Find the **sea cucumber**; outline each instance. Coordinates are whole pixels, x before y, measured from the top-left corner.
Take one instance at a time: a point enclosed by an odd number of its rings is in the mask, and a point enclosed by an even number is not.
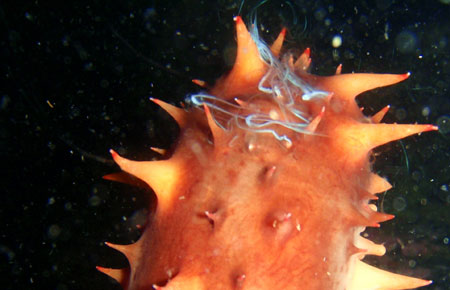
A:
[[[233,69],[204,92],[192,95],[188,100],[191,106],[185,110],[152,98],[175,119],[180,128],[180,135],[170,154],[155,148],[164,155],[157,161],[130,161],[111,150],[112,157],[124,172],[107,175],[107,179],[153,188],[157,198],[156,210],[150,214],[141,238],[133,245],[106,244],[123,253],[128,259],[130,267],[124,269],[96,268],[117,280],[126,290],[171,289],[409,289],[429,285],[430,281],[389,273],[366,264],[360,260],[366,255],[383,255],[386,248],[360,236],[366,227],[379,227],[379,223],[391,219],[392,215],[379,212],[371,201],[377,199],[375,194],[388,190],[392,185],[371,171],[370,153],[374,147],[415,134],[438,129],[432,125],[405,125],[380,123],[389,107],[370,117],[364,116],[354,100],[356,96],[368,90],[397,83],[408,78],[409,74],[342,74],[339,66],[335,75],[326,77],[309,74],[310,49],[298,57],[288,53],[280,55],[285,34],[284,29],[270,48],[259,38],[256,26],[249,32],[240,17],[236,17],[237,55]]]

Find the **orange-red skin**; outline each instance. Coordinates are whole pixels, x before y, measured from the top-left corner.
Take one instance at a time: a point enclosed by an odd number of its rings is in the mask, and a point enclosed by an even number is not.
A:
[[[379,227],[379,223],[393,218],[392,215],[375,212],[368,201],[378,199],[374,194],[391,188],[388,183],[371,172],[369,157],[372,148],[413,134],[437,129],[431,125],[397,125],[379,124],[387,109],[372,118],[364,116],[353,99],[363,91],[396,83],[405,79],[410,75],[339,74],[329,77],[321,77],[307,74],[305,69],[310,63],[308,48],[292,69],[315,88],[331,93],[325,100],[302,103],[303,108],[317,119],[309,128],[312,134],[305,134],[278,127],[277,131],[288,136],[292,144],[282,143],[271,134],[243,130],[230,120],[225,130],[216,123],[213,112],[206,104],[202,113],[200,109],[182,110],[157,100],[153,100],[169,112],[180,125],[180,133],[173,155],[156,162],[136,162],[124,159],[112,150],[111,155],[123,170],[145,182],[154,189],[158,200],[156,212],[150,214],[148,224],[137,244],[126,246],[108,244],[124,253],[130,262],[131,269],[116,272],[102,267],[98,269],[114,277],[128,290],[142,290],[155,288],[172,289],[360,289],[365,276],[377,277],[364,289],[407,289],[427,285],[430,281],[392,276],[375,272],[360,264],[359,260],[366,254],[382,255],[384,247],[359,238],[359,234],[366,226]],[[261,61],[241,19],[237,17],[238,50],[236,63],[231,72],[217,81],[209,94],[231,102],[234,97],[263,111],[277,110],[270,101],[259,100],[258,82],[268,70],[267,65]],[[278,55],[285,33],[284,29],[272,48],[274,55]],[[109,175],[108,179],[134,183],[123,175]]]

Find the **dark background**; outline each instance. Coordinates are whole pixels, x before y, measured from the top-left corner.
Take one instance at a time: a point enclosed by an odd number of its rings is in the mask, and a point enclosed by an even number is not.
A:
[[[441,125],[440,131],[412,137],[376,149],[374,169],[396,187],[382,196],[379,206],[398,217],[367,233],[376,241],[384,241],[389,252],[382,258],[370,258],[372,263],[393,271],[436,280],[428,289],[449,289],[449,186],[450,104],[449,99],[450,5],[440,1],[352,1],[282,1],[41,1],[0,1],[1,48],[0,125],[0,153],[2,165],[0,204],[0,289],[120,289],[113,281],[95,270],[96,265],[120,267],[127,264],[122,255],[105,246],[103,242],[130,243],[140,236],[134,226],[144,221],[150,194],[130,187],[102,180],[100,176],[117,171],[107,152],[111,147],[130,158],[146,160],[157,157],[148,148],[152,146],[168,148],[177,135],[177,125],[161,110],[147,99],[151,96],[176,104],[200,89],[191,83],[192,77],[212,82],[232,65],[235,44],[233,16],[241,15],[247,23],[257,11],[258,23],[266,28],[262,35],[270,43],[284,25],[288,30],[286,48],[301,51],[307,47],[312,49],[312,73],[332,74],[339,63],[343,63],[343,72],[413,73],[403,84],[363,94],[359,100],[369,115],[389,104],[393,106],[384,120],[389,123],[429,123]],[[335,50],[329,44],[336,33],[343,37],[343,45]]]

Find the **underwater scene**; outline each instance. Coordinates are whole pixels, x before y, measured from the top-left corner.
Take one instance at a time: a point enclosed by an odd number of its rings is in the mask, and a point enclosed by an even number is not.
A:
[[[171,285],[180,270],[163,269],[154,282],[145,284],[133,283],[128,270],[113,272],[109,269],[127,269],[130,258],[104,243],[123,245],[137,242],[163,202],[149,186],[127,175],[113,175],[122,169],[127,171],[119,155],[137,161],[156,161],[172,154],[184,130],[175,109],[161,101],[186,111],[195,109],[204,114],[223,105],[214,97],[233,85],[213,86],[232,69],[237,55],[236,27],[239,22],[268,46],[276,41],[282,30],[284,41],[280,54],[291,55],[305,66],[301,73],[320,76],[342,75],[356,73],[398,74],[403,76],[402,82],[358,94],[356,102],[364,116],[374,116],[382,110],[382,124],[431,124],[430,130],[376,147],[369,156],[371,170],[388,181],[393,188],[377,192],[378,199],[369,202],[380,212],[395,215],[390,221],[386,214],[380,227],[369,227],[360,235],[386,248],[384,256],[368,255],[362,261],[380,269],[433,282],[419,289],[450,289],[450,210],[450,0],[416,1],[330,1],[221,0],[213,1],[188,0],[166,1],[36,1],[0,2],[1,34],[0,151],[4,166],[1,182],[0,217],[1,289],[129,289],[204,289],[202,279]],[[304,100],[310,97],[333,98],[332,94],[316,86],[314,77],[299,80]],[[281,123],[255,118],[253,134],[265,133],[289,149],[288,137],[273,130],[261,131],[259,125],[277,126]],[[301,121],[300,129],[290,124],[282,128],[306,135],[322,118],[308,117],[291,110]],[[216,289],[254,289],[245,284],[252,277],[237,271],[229,288],[219,283]],[[194,163],[190,163],[190,180],[200,179]],[[283,289],[321,289],[316,286],[295,285]],[[217,121],[220,114],[216,112],[216,122],[209,122],[226,131],[226,125]],[[333,289],[358,289],[342,282]],[[216,216],[205,210],[207,220],[214,225]],[[244,106],[238,91],[235,107]],[[266,93],[263,81],[257,87],[260,93]],[[290,219],[291,213],[281,216],[280,223]],[[276,170],[268,168],[263,172],[270,177]],[[269,92],[279,96],[277,89],[273,84]],[[172,179],[158,172],[169,184]],[[373,117],[366,122],[380,123]],[[340,204],[338,195],[333,203]]]

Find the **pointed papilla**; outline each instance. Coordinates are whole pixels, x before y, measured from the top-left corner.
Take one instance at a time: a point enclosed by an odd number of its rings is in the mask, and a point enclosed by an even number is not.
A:
[[[220,127],[219,127],[214,118],[212,115],[211,111],[208,106],[204,103],[204,108],[207,119],[208,124],[212,134],[213,135],[214,143],[216,147],[224,144],[225,142],[225,130]]]
[[[265,66],[260,56],[257,46],[246,27],[241,17],[237,15],[236,20],[236,25],[237,49],[237,53],[235,63],[232,70],[246,78],[248,74],[253,74],[253,77],[260,77],[265,70]],[[259,72],[261,74],[256,75],[255,72]]]
[[[296,72],[302,73],[306,73],[310,66],[311,62],[310,53],[311,53],[310,48],[306,48],[304,52],[302,54],[296,61],[294,64],[294,68]]]
[[[133,161],[122,157],[111,148],[110,152],[114,160],[122,170],[140,179],[150,186],[154,190],[158,200],[158,206],[162,206],[170,204],[175,199],[174,195],[177,193],[174,188],[177,180],[180,180],[180,175],[183,170],[181,165],[176,162],[176,159],[163,160],[159,161]]]
[[[160,148],[154,147],[150,147],[151,150],[157,153],[162,156],[163,155],[165,155],[167,151],[168,150]]]
[[[274,165],[270,166],[268,166],[263,169],[262,181],[265,182],[267,182],[273,179],[274,176],[277,169],[278,168]]]
[[[359,236],[355,239],[355,246],[361,249],[365,250],[362,255],[360,255],[361,260],[365,255],[371,255],[382,256],[386,253],[386,249],[384,246],[380,244],[376,244],[370,240]]]
[[[127,286],[129,281],[130,273],[130,269],[128,268],[117,269],[107,268],[99,266],[97,266],[96,269],[101,272],[109,276],[114,279],[125,289],[127,289]]]
[[[257,86],[261,78],[267,70],[267,66],[261,58],[257,46],[248,30],[247,29],[241,17],[235,17],[236,27],[237,49],[235,62],[233,67],[229,74],[217,81],[217,82],[210,92],[210,94],[221,98],[227,100],[239,95],[249,95],[258,92]]]
[[[310,122],[306,128],[306,130],[312,133],[315,133],[316,129],[323,117],[325,112],[325,105],[321,110],[319,114]]]
[[[384,290],[409,289],[417,288],[428,285],[432,283],[432,281],[419,279],[393,273],[379,269],[375,267],[369,265],[361,261],[357,260],[355,264],[355,272],[350,286],[347,290],[373,289]]]
[[[364,136],[364,140],[361,140],[363,144],[365,144],[366,148],[371,149],[390,142],[397,140],[402,139],[411,135],[434,130],[437,130],[437,127],[432,125],[420,125],[398,124],[361,124],[360,129]]]
[[[157,104],[167,112],[171,117],[175,119],[175,120],[181,128],[185,127],[188,121],[187,113],[182,109],[162,101],[158,99],[150,98],[150,100]]]
[[[358,191],[358,197],[362,202],[366,204],[371,200],[378,200],[378,198],[376,195],[369,191],[364,189],[362,189]],[[383,180],[387,182],[384,178]]]
[[[108,180],[119,182],[142,188],[148,189],[149,185],[132,175],[125,172],[118,172],[116,173],[108,174],[104,176],[103,175],[103,179]]]
[[[208,86],[208,85],[205,81],[198,79],[193,79],[192,82],[197,85],[203,88],[207,88]]]
[[[372,220],[361,213],[358,208],[352,207],[345,213],[347,216],[347,220],[349,224],[353,226],[374,227],[378,228],[380,226],[379,225],[376,221]]]
[[[394,219],[395,217],[394,215],[380,212],[374,211],[372,211],[372,213],[370,217],[371,220],[377,223],[380,223]]]
[[[384,192],[392,188],[392,185],[384,178],[374,173],[370,173],[368,181],[368,183],[365,189],[369,192],[373,194]]]
[[[109,242],[105,242],[106,245],[120,252],[125,255],[130,265],[131,269],[135,269],[136,264],[141,254],[139,243],[139,242],[133,244],[125,245],[114,244]]]
[[[318,76],[312,76],[310,79],[312,85],[329,92],[334,92],[338,98],[349,100],[353,100],[355,97],[364,92],[370,90],[380,87],[388,86],[402,81],[408,78],[410,75],[409,73],[401,74],[384,74],[362,73],[353,73],[351,74],[339,74],[331,76],[322,77]]]
[[[205,211],[204,214],[212,224],[214,224],[218,217],[217,218],[217,214],[214,213],[209,211]]]
[[[340,75],[342,71],[342,64],[339,64],[336,69],[336,70],[335,74],[338,75]]]
[[[390,106],[388,105],[386,106],[374,115],[371,118],[373,123],[380,123],[381,121],[389,110],[390,108]]]
[[[282,30],[275,41],[274,42],[271,47],[271,52],[272,52],[274,56],[278,57],[280,54],[286,33],[286,28],[283,28]]]
[[[339,148],[345,149],[355,161],[361,160],[361,158],[365,158],[368,152],[374,148],[392,141],[401,139],[408,136],[428,131],[437,130],[437,127],[432,125],[418,125],[396,124],[370,124],[355,122],[351,123],[342,124],[336,129],[336,135],[339,136],[339,140],[336,140],[336,146]]]
[[[234,98],[234,100],[237,104],[243,108],[247,108],[249,107],[249,103],[239,99],[240,98]]]

